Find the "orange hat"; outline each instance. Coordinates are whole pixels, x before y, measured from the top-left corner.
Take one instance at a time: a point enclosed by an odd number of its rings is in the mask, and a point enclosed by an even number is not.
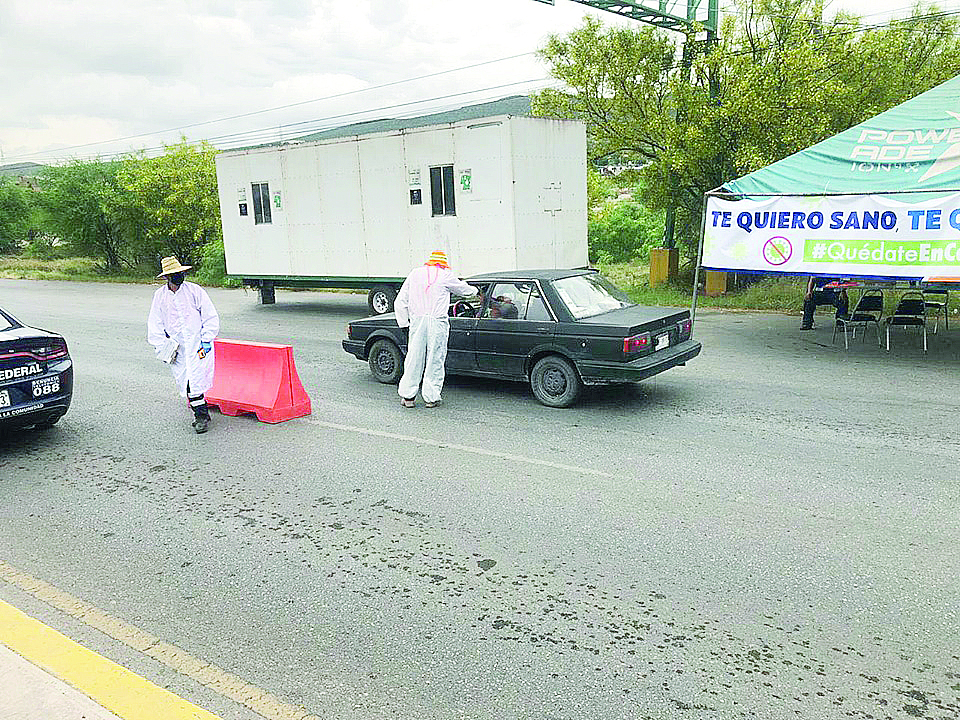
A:
[[[449,268],[446,255],[443,251],[434,251],[427,262],[424,264],[429,265],[434,265],[443,268]]]

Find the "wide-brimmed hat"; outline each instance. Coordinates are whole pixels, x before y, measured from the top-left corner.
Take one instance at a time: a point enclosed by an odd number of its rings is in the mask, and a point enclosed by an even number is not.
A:
[[[431,255],[429,259],[425,264],[428,265],[434,265],[443,268],[449,268],[446,255],[443,251],[434,251]]]
[[[183,266],[174,255],[162,258],[161,263],[161,271],[157,277],[163,277],[170,274],[178,272],[184,272],[191,269],[193,266]]]

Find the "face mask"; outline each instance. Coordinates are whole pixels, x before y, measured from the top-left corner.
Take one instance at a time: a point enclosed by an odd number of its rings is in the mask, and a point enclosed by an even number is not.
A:
[[[168,279],[170,283],[174,285],[179,287],[183,283],[184,279],[184,272],[175,272],[168,275]]]

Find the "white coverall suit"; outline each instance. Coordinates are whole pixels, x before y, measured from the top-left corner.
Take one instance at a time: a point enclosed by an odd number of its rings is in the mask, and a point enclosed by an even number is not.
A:
[[[187,396],[188,382],[191,396],[198,396],[207,392],[212,385],[214,372],[214,353],[212,348],[202,359],[198,354],[201,342],[213,343],[219,332],[219,316],[206,291],[195,283],[184,281],[176,293],[172,292],[166,284],[158,289],[154,295],[148,319],[148,340],[159,354],[168,336],[180,344],[175,360],[170,366],[182,398]]]
[[[404,365],[404,372],[399,384],[398,393],[402,398],[414,399],[419,389],[425,402],[431,403],[440,402],[445,373],[445,362],[449,332],[448,310],[451,292],[464,296],[477,294],[476,288],[462,281],[448,268],[443,268],[436,265],[424,265],[414,269],[405,280],[394,302],[396,318],[399,327],[409,327],[408,347]]]

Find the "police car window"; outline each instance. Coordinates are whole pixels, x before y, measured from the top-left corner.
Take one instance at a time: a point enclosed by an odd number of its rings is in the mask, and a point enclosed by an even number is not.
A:
[[[11,329],[15,326],[4,314],[0,313],[0,331]]]

